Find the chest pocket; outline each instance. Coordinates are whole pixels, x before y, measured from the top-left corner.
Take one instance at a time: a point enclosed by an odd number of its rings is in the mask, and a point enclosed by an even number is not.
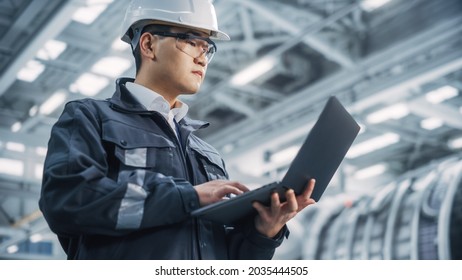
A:
[[[191,141],[190,146],[192,150],[195,154],[199,164],[206,176],[208,181],[215,180],[222,180],[220,179],[226,180],[228,179],[228,175],[225,169],[223,161],[220,155],[209,147],[205,145],[201,145],[200,143],[196,143],[196,141]]]
[[[171,174],[173,167],[173,151],[175,144],[168,139],[160,135],[138,128],[114,121],[110,121],[103,123],[103,133],[102,138],[106,141],[114,144],[114,151],[115,157],[120,161],[122,169],[135,169],[144,168],[156,172],[166,174]]]

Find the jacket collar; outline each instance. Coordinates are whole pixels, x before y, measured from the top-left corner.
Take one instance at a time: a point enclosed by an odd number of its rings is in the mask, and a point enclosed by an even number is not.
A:
[[[144,114],[152,114],[152,112],[146,110],[136,99],[128,90],[126,87],[126,82],[134,82],[134,78],[120,78],[116,80],[116,90],[112,97],[108,100],[113,108],[121,110],[127,113]],[[187,126],[194,130],[209,127],[210,123],[198,120],[194,120],[187,117],[185,117],[178,123],[182,126]]]

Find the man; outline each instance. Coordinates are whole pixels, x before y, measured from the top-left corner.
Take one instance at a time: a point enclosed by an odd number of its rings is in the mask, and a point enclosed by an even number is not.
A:
[[[69,102],[52,130],[44,171],[42,191],[39,205],[50,227],[57,235],[69,259],[270,259],[288,231],[284,225],[302,209],[315,202],[309,198],[314,186],[313,180],[303,195],[296,197],[291,189],[287,193],[287,202],[280,204],[278,194],[273,195],[270,208],[255,202],[258,215],[233,228],[190,217],[190,212],[202,206],[216,202],[231,194],[238,195],[249,190],[239,182],[229,181],[223,161],[215,149],[194,135],[195,130],[205,128],[208,124],[185,117],[189,107],[177,99],[179,95],[197,93],[204,79],[207,67],[216,50],[213,39],[229,39],[228,35],[218,30],[213,4],[206,0],[142,1],[134,0],[129,7],[125,18],[123,40],[131,44],[137,66],[136,79],[121,78],[117,81],[116,90],[112,98],[102,101],[88,99]]]

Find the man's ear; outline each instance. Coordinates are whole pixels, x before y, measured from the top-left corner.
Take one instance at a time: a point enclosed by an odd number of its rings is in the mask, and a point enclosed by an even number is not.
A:
[[[142,34],[139,41],[140,47],[140,53],[142,57],[146,57],[150,59],[154,59],[155,57],[155,44],[156,37],[151,35],[151,34],[146,32]]]

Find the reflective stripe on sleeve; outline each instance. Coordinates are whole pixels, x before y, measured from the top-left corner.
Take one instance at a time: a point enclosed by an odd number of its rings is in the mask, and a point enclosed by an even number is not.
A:
[[[145,200],[148,194],[142,186],[143,186],[145,174],[144,170],[138,170],[136,176],[136,183],[128,183],[126,192],[124,198],[122,199],[118,214],[116,229],[135,229],[140,228],[143,216]]]

